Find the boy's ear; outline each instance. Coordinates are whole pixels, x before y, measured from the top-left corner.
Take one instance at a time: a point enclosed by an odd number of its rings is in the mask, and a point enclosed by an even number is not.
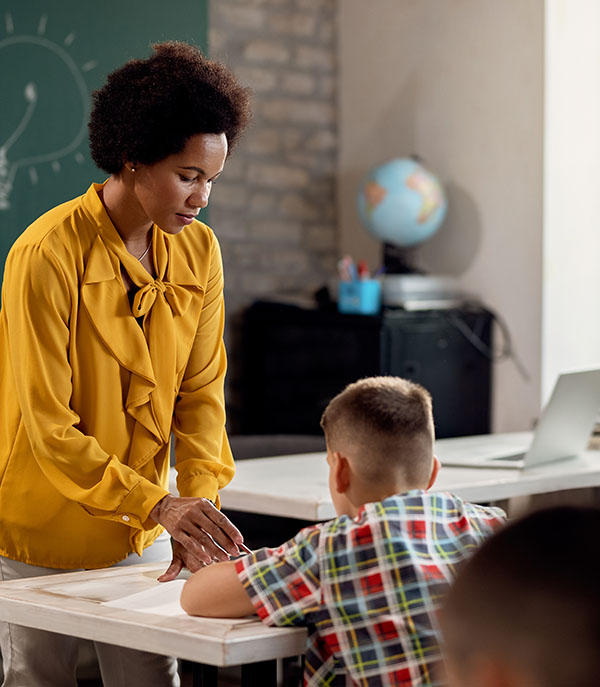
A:
[[[441,464],[438,458],[434,454],[433,458],[432,469],[428,484],[426,490],[430,489],[434,484],[440,469]]]
[[[337,492],[341,494],[346,492],[350,484],[350,476],[351,472],[348,459],[339,452],[333,452],[334,459],[334,463],[332,467],[335,487]]]

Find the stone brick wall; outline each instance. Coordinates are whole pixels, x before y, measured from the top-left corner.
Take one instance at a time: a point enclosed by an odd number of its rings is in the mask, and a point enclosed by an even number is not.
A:
[[[292,295],[310,296],[332,276],[337,258],[337,241],[334,179],[337,141],[336,120],[336,53],[335,16],[337,0],[213,0],[210,4],[210,54],[230,67],[241,81],[251,86],[255,92],[253,123],[226,166],[224,174],[214,188],[210,202],[210,223],[220,240],[225,268],[227,319],[226,338],[230,363],[227,393],[230,431],[237,431],[239,397],[240,320],[244,307],[257,298]]]

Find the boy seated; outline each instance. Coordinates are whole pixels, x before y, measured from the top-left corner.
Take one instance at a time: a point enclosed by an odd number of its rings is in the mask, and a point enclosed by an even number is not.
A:
[[[440,657],[437,611],[458,563],[475,550],[504,518],[502,510],[469,504],[448,493],[428,493],[440,466],[433,454],[434,433],[430,393],[420,386],[396,377],[374,377],[351,384],[328,404],[321,421],[326,437],[330,493],[339,518],[305,528],[291,540],[276,549],[263,548],[237,560],[213,564],[195,573],[185,584],[180,605],[190,614],[217,617],[239,617],[256,612],[266,624],[308,626],[309,636],[305,660],[305,684],[333,687],[351,685],[427,686],[440,684],[435,674]]]
[[[449,593],[441,618],[445,642],[448,687],[595,687],[600,684],[600,587],[596,575],[600,566],[600,510],[590,508],[558,507],[535,513],[507,527],[488,541],[459,571],[455,584]]]

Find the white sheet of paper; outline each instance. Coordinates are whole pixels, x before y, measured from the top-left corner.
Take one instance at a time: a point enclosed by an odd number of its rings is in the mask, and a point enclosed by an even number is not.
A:
[[[102,605],[130,610],[167,616],[187,615],[182,609],[179,601],[182,589],[186,579],[177,579],[169,582],[159,583],[155,586],[149,589],[105,602]]]

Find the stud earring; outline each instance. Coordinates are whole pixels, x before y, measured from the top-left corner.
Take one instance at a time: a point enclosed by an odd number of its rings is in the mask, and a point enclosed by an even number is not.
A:
[[[136,169],[133,165],[130,169],[131,172],[135,172],[136,170]]]

